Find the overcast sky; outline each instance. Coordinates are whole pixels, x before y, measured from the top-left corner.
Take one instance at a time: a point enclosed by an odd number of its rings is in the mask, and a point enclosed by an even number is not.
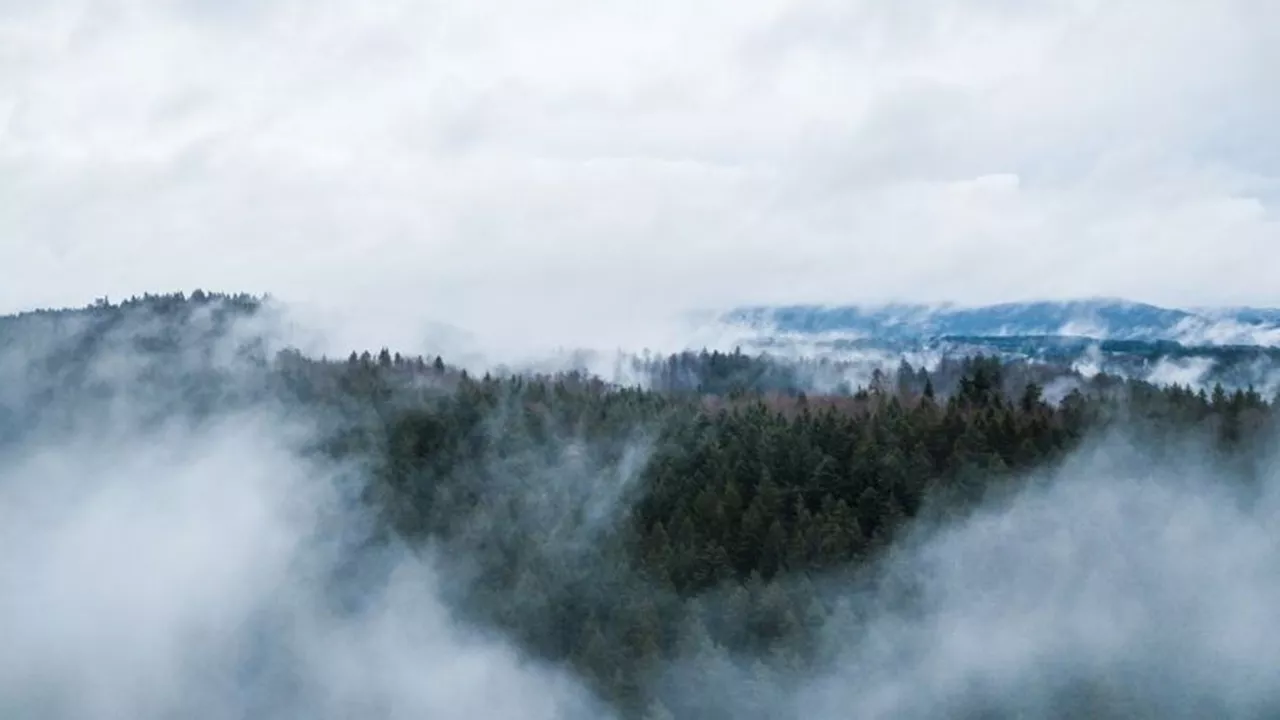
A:
[[[377,331],[409,338],[427,318],[488,330],[575,338],[610,324],[632,330],[669,310],[743,302],[905,300],[977,302],[1102,294],[1170,304],[1280,303],[1280,81],[1280,3],[1264,0],[789,0],[379,0],[0,0],[0,311],[194,287],[263,292],[316,307],[341,304],[349,318],[382,309]]]

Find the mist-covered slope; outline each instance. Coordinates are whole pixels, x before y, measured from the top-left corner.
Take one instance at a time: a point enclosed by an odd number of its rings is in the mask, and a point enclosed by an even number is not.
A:
[[[850,376],[838,362],[705,351],[632,359],[644,385],[625,385],[577,372],[469,374],[439,359],[369,348],[331,359],[292,349],[261,304],[163,295],[133,303],[0,319],[0,405],[12,429],[0,445],[0,715],[46,720],[278,717],[499,718],[517,720],[732,720],[979,717],[1070,718],[1270,718],[1280,709],[1275,607],[1280,600],[1275,404],[1254,390],[1204,392],[1092,372],[1050,360],[955,356],[913,365],[891,355],[886,369]]]

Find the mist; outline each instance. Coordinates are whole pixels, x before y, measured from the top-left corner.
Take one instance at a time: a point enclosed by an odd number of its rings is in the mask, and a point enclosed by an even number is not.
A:
[[[343,466],[315,451],[324,419],[286,411],[276,403],[243,393],[234,404],[221,395],[205,412],[191,413],[174,390],[145,371],[157,363],[130,349],[146,329],[133,322],[108,334],[88,363],[92,383],[41,394],[58,383],[47,374],[56,342],[20,344],[3,349],[6,411],[26,424],[16,441],[0,445],[0,677],[0,713],[10,717],[68,719],[301,717],[320,718],[606,718],[610,715],[566,672],[527,657],[497,634],[462,621],[442,599],[448,585],[431,548],[372,541],[372,517],[358,499],[368,470],[355,464]],[[199,377],[212,366],[223,373],[226,391],[254,387],[250,366],[217,360],[236,355],[225,337],[226,352],[169,358],[171,373]],[[31,412],[52,397],[63,412]],[[105,391],[110,402],[91,402]]]
[[[818,717],[1270,717],[1280,708],[1280,653],[1269,639],[1280,629],[1273,609],[1280,596],[1280,533],[1271,520],[1276,509],[1276,473],[1268,463],[1263,490],[1189,450],[1130,448],[1119,438],[1081,452],[1059,472],[1006,501],[900,549],[889,562],[890,584],[913,588],[910,610],[874,607],[872,619],[828,674],[799,692],[797,708]]]
[[[1272,640],[1280,627],[1274,608],[1280,600],[1280,532],[1273,520],[1280,498],[1280,478],[1273,455],[1229,469],[1192,437],[1182,447],[1152,447],[1126,431],[1095,439],[1058,468],[994,496],[962,518],[918,522],[869,572],[812,578],[824,602],[835,609],[820,631],[823,645],[820,670],[798,673],[774,656],[744,656],[706,647],[668,670],[660,694],[665,708],[698,709],[675,717],[844,718],[1264,718],[1280,713],[1280,651]],[[705,599],[711,617],[732,613],[730,601],[721,595]],[[698,682],[681,682],[685,674],[696,674]]]

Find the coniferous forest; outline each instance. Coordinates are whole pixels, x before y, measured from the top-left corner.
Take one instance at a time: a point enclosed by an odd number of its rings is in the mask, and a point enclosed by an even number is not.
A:
[[[876,372],[866,383],[820,393],[805,382],[815,368],[737,352],[693,352],[633,359],[638,383],[618,384],[577,371],[539,375],[469,373],[434,355],[403,355],[381,347],[327,360],[240,339],[233,372],[197,344],[223,337],[229,325],[262,309],[257,299],[198,293],[101,304],[73,314],[37,313],[3,320],[6,342],[40,330],[57,340],[44,361],[47,381],[30,383],[26,395],[41,402],[9,406],[0,421],[0,440],[17,443],[32,422],[20,412],[43,414],[45,424],[108,393],[84,367],[119,324],[141,311],[163,320],[132,340],[149,360],[144,382],[169,394],[168,405],[197,417],[234,404],[269,402],[322,420],[316,453],[365,468],[360,498],[374,522],[364,551],[393,542],[435,553],[452,579],[450,600],[466,621],[508,636],[527,656],[569,668],[624,718],[723,718],[786,717],[770,704],[771,688],[834,661],[842,649],[838,637],[858,638],[868,597],[889,598],[907,615],[915,598],[912,581],[887,571],[886,557],[924,528],[944,526],[1024,488],[1109,431],[1121,430],[1154,453],[1198,441],[1244,485],[1254,479],[1274,423],[1272,400],[1251,389],[1160,387],[1103,374],[1083,379],[1066,367],[977,356],[946,359],[928,370],[905,363]],[[1101,691],[1090,694],[1073,687],[1061,716],[1120,716]],[[197,340],[186,330],[203,307],[214,308]],[[733,677],[740,692],[712,693]],[[980,704],[954,716],[986,717]]]

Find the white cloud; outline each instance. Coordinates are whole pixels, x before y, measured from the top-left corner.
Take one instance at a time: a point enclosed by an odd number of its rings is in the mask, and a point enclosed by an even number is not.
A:
[[[653,344],[669,336],[669,312],[743,301],[897,299],[978,301],[1101,293],[1169,303],[1280,303],[1266,262],[1276,242],[1280,95],[1267,73],[1279,63],[1280,10],[1263,0],[1156,2],[937,0],[909,5],[815,0],[594,3],[567,0],[379,3],[54,0],[0,6],[0,309],[84,302],[97,295],[197,286],[268,292],[299,302],[345,305],[355,320],[335,330],[409,348],[421,345],[427,320],[442,320],[517,344]]]

